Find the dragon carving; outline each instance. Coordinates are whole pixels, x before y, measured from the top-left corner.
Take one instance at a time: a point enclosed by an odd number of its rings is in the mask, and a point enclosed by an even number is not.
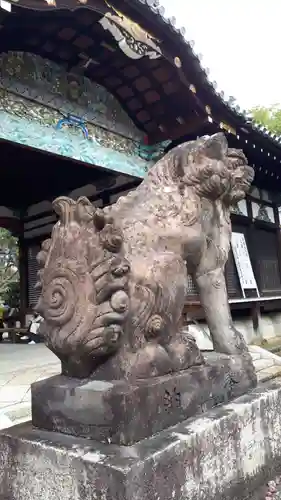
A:
[[[83,378],[91,375],[101,379],[144,378],[176,372],[205,362],[193,338],[181,332],[181,322],[187,282],[187,273],[191,274],[196,283],[216,351],[243,361],[250,377],[255,378],[252,362],[242,336],[233,326],[229,309],[224,274],[224,267],[228,257],[231,235],[230,206],[244,197],[253,179],[253,170],[248,165],[242,151],[229,149],[223,133],[178,145],[153,166],[139,187],[107,208],[97,209],[84,196],[75,201],[65,197],[58,198],[53,205],[60,219],[53,229],[51,238],[43,243],[38,259],[43,267],[39,272],[40,299],[36,309],[44,316],[43,331],[47,345],[61,359],[63,374]]]

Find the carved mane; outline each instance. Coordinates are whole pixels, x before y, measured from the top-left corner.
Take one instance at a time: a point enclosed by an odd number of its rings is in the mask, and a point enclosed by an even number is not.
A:
[[[175,182],[181,187],[184,185],[194,189],[198,194],[213,198],[220,198],[225,195],[228,203],[229,199],[228,193],[233,192],[238,178],[246,181],[244,196],[253,179],[253,172],[251,168],[247,167],[247,160],[241,150],[228,149],[227,142],[223,134],[218,134],[214,137],[207,136],[197,140],[181,144],[168,152],[166,156],[159,161],[150,171],[148,175],[149,182],[169,186]]]
[[[231,230],[229,215],[229,205],[232,200],[243,197],[253,177],[253,170],[246,165],[246,159],[241,151],[229,150],[225,137],[220,134],[177,146],[154,166],[136,190],[106,209],[96,210],[86,198],[81,198],[76,202],[62,197],[55,202],[54,207],[60,218],[54,229],[51,240],[43,246],[39,259],[45,268],[39,273],[42,292],[38,308],[44,318],[44,334],[48,345],[62,360],[64,373],[81,377],[92,374],[103,379],[142,378],[161,375],[186,369],[205,361],[192,340],[181,333],[181,324],[187,280],[187,268],[199,282],[215,272],[221,277],[214,280],[214,289],[221,289],[226,322],[223,326],[227,340],[215,339],[216,344],[224,353],[248,351],[242,338],[235,340],[235,333],[230,324],[223,272],[229,249]],[[212,281],[205,301],[214,294]]]

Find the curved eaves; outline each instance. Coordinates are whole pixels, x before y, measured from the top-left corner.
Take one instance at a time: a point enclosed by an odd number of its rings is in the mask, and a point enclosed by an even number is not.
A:
[[[194,71],[200,78],[200,82],[213,97],[219,100],[222,105],[233,115],[233,118],[240,121],[242,126],[249,128],[256,132],[269,141],[276,147],[281,147],[281,136],[272,133],[265,127],[261,124],[254,122],[250,113],[243,109],[237,104],[233,102],[233,98],[227,99],[224,92],[218,90],[217,82],[209,80],[209,69],[203,67],[201,60],[202,56],[194,51],[195,41],[187,39],[185,27],[177,28],[177,21],[175,17],[169,18],[165,16],[165,8],[161,6],[158,0],[130,0],[131,6],[133,3],[135,8],[145,14],[143,8],[150,12],[150,18],[152,13],[158,25],[161,24],[166,32],[176,44],[184,44],[188,53]]]

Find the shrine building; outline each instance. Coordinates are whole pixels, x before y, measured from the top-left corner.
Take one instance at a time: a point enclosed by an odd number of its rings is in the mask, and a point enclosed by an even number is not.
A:
[[[25,323],[26,314],[36,305],[39,291],[35,287],[38,268],[36,258],[41,242],[49,236],[56,219],[52,209],[52,200],[61,194],[77,198],[84,194],[98,207],[106,206],[136,187],[156,160],[174,145],[204,135],[224,130],[230,146],[242,149],[255,170],[255,179],[250,194],[233,209],[232,217],[233,231],[244,245],[244,258],[250,262],[250,276],[237,273],[239,256],[233,246],[226,269],[226,277],[230,304],[234,314],[251,322],[254,336],[266,314],[272,318],[273,329],[281,319],[281,263],[279,209],[281,205],[281,138],[271,134],[236,105],[233,98],[227,99],[208,78],[208,73],[193,50],[193,43],[185,38],[185,30],[178,27],[175,18],[167,19],[163,8],[154,0],[21,0],[10,1],[0,0],[0,137],[1,171],[0,225],[10,230],[19,238],[20,257],[21,321]],[[186,308],[196,318],[202,318],[197,292],[190,277]]]

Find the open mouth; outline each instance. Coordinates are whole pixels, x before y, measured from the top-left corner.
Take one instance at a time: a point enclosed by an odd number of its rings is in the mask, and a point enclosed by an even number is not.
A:
[[[245,179],[241,180],[238,180],[238,182],[236,182],[236,189],[239,188],[243,189],[244,190],[248,190],[250,188],[251,184],[251,182],[247,180],[243,180]]]
[[[229,167],[234,171],[235,183],[236,189],[244,191],[248,191],[252,183],[254,176],[254,171],[248,164],[247,159],[244,154],[242,150],[234,149],[229,149],[227,155],[229,162]]]

